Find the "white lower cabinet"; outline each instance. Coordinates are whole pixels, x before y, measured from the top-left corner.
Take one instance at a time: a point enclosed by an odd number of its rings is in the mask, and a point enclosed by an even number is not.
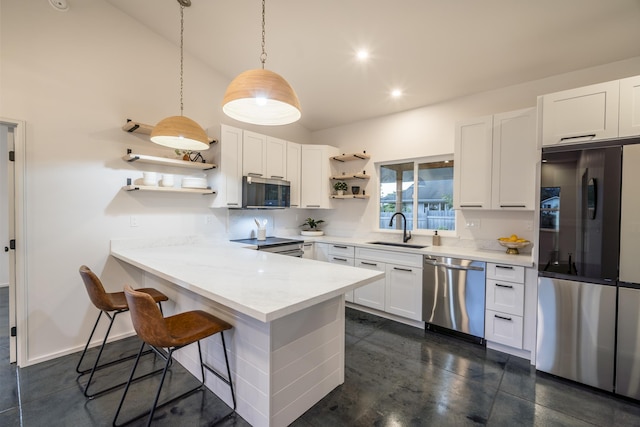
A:
[[[522,348],[523,338],[523,316],[512,315],[487,309],[485,317],[485,340],[520,349]]]
[[[386,282],[384,277],[374,282],[356,289],[354,292],[354,303],[364,306],[379,310],[384,311],[385,307],[385,292]],[[355,262],[356,267],[364,268],[384,272],[386,271],[386,264],[382,262],[356,259]]]
[[[385,298],[385,311],[389,313],[415,320],[422,320],[422,269],[402,265],[386,264],[386,278],[387,282]]]
[[[315,254],[315,247],[314,242],[304,242],[303,245],[303,255],[302,257],[306,259],[316,259]]]
[[[331,263],[344,265],[351,266],[355,266],[354,253],[354,246],[346,245],[332,244],[328,244],[328,261]],[[353,303],[354,301],[354,291],[350,291],[345,294],[345,301]]]
[[[492,263],[487,263],[486,296],[485,329],[485,340],[520,349],[523,349],[523,321],[524,317],[525,273],[524,267]]]

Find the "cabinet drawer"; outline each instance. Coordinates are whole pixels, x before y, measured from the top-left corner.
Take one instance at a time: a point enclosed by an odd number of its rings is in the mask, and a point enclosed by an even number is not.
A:
[[[492,263],[487,263],[487,278],[501,280],[503,280],[520,283],[524,283],[524,267],[520,266],[514,266],[506,264]]]
[[[503,313],[490,310],[487,310],[485,320],[485,340],[501,344],[520,349],[522,349],[523,335],[523,317]]]
[[[396,264],[410,266],[422,269],[423,255],[417,254],[406,253],[395,251],[389,251],[360,247],[355,248],[355,254],[356,258]]]
[[[328,262],[338,264],[352,266],[356,265],[353,257],[348,257],[337,255],[329,255],[328,260]]]
[[[524,284],[497,281],[489,278],[486,283],[486,308],[497,311],[514,315],[521,316],[524,314]]]
[[[355,250],[354,246],[337,244],[329,244],[328,254],[332,255],[336,255],[344,257],[348,257],[353,258]]]

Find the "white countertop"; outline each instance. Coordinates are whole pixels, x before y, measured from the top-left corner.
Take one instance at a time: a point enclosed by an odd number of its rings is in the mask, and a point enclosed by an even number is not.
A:
[[[208,239],[197,235],[183,238],[135,239],[115,239],[111,241],[111,255],[119,259],[232,309],[264,322],[269,322],[335,297],[384,277],[384,273],[371,270],[326,263],[248,249],[242,245],[224,240]]]
[[[388,239],[378,239],[372,238],[366,239],[326,236],[316,237],[296,236],[296,238],[307,241],[347,245],[351,245],[387,251],[396,251],[400,252],[468,259],[479,261],[498,263],[527,267],[534,267],[533,259],[531,254],[522,254],[514,255],[506,253],[506,249],[498,251],[492,250],[450,246],[431,246],[427,244],[426,247],[420,249],[414,248],[372,244],[368,242],[384,240]],[[407,244],[415,244],[411,240]]]

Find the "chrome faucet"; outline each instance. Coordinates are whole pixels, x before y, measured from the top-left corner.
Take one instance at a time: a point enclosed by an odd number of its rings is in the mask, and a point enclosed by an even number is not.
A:
[[[404,214],[400,212],[395,212],[392,216],[389,223],[390,228],[393,224],[393,220],[395,216],[400,215],[403,219],[404,220],[403,225],[403,242],[406,243],[410,238],[411,240],[411,233],[409,230],[408,235],[406,228],[407,222],[406,218]]]

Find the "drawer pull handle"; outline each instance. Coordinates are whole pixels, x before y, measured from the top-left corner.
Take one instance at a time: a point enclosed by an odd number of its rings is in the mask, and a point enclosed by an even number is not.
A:
[[[576,139],[587,138],[592,139],[596,137],[596,134],[588,134],[584,135],[575,136],[567,137],[563,137],[559,140],[561,141],[564,141]]]
[[[505,269],[514,270],[514,267],[512,266],[508,266],[496,265],[496,268]]]
[[[284,179],[284,177],[282,176],[275,175],[271,175],[271,178],[280,179]]]
[[[378,265],[375,263],[364,262],[362,260],[361,264],[363,265],[376,266]]]
[[[238,203],[227,203],[227,205],[232,206],[238,206]]]
[[[511,285],[507,285],[496,283],[495,286],[504,288],[508,288],[513,289],[513,286]]]
[[[262,173],[248,172],[247,175],[250,176],[260,177],[264,175]]]
[[[500,207],[503,208],[524,208],[527,206],[523,204],[501,204]]]
[[[347,249],[347,246],[342,246],[335,245],[332,247],[336,248],[341,249]]]
[[[317,205],[313,204],[315,205],[305,205],[309,208],[319,208],[320,206],[321,205]]]
[[[347,262],[347,259],[343,258],[341,258],[333,257],[333,259],[338,261]]]
[[[394,270],[404,271],[408,272],[412,272],[412,269],[408,269],[404,268],[394,267]]]
[[[497,314],[493,316],[496,318],[498,318],[503,320],[512,321],[512,318],[498,315]]]
[[[476,208],[481,208],[484,206],[481,204],[468,204],[462,205],[461,203],[460,207],[463,208],[467,207]]]

